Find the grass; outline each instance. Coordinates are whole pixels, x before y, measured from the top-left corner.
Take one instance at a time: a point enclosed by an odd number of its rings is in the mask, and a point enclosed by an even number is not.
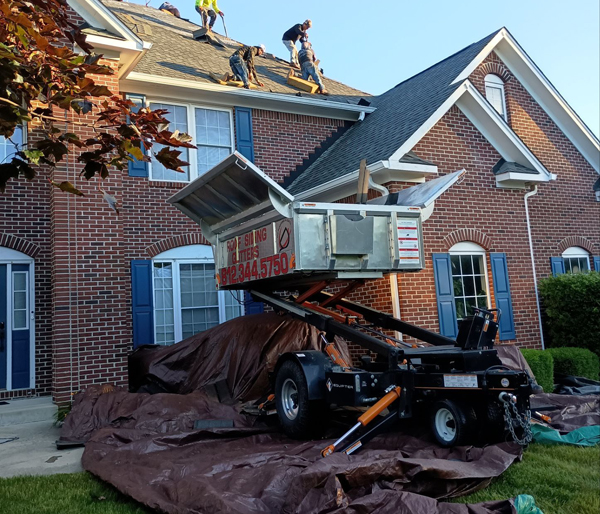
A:
[[[140,504],[123,495],[111,486],[106,485],[88,473],[75,473],[47,476],[24,476],[4,479],[0,479],[0,513],[6,514],[147,514],[152,511],[143,508]]]
[[[474,503],[511,498],[521,494],[528,494],[534,496],[537,506],[546,514],[598,514],[600,510],[600,447],[548,446],[534,443],[526,451],[522,462],[513,465],[487,488],[471,495],[454,500],[455,503]]]
[[[471,495],[454,500],[455,503],[474,503],[512,498],[520,494],[530,494],[535,498],[537,506],[546,514],[598,514],[600,510],[600,447],[582,448],[567,446],[548,446],[536,444],[530,446],[524,455],[523,461],[512,466],[487,488]],[[78,473],[47,476],[0,479],[0,513],[7,514],[148,514],[152,512],[121,494],[112,487],[101,482],[88,473]]]

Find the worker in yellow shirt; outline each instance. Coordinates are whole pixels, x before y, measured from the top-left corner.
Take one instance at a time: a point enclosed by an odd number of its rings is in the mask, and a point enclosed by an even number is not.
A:
[[[217,4],[217,0],[196,0],[195,5],[195,9],[200,15],[202,19],[202,27],[212,30],[213,27],[216,20],[217,14],[224,18],[224,12],[219,9]],[[210,17],[210,23],[208,20]]]

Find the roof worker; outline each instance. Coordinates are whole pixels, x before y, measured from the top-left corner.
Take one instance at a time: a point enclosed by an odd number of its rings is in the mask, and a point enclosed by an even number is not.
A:
[[[307,30],[312,27],[312,21],[308,19],[301,24],[294,25],[283,34],[282,39],[284,45],[290,52],[290,63],[294,68],[301,69],[298,60],[298,52],[296,47],[296,43],[299,39],[303,42],[308,40]]]
[[[169,2],[163,2],[159,8],[160,11],[166,12],[173,15],[178,18],[181,18],[179,10]]]
[[[299,53],[299,61],[302,72],[302,77],[304,80],[308,80],[309,76],[313,78],[314,82],[319,86],[319,94],[327,94],[321,75],[315,63],[316,61],[316,57],[312,48],[312,44],[310,42],[306,41],[301,44],[301,49]]]
[[[195,5],[195,9],[200,15],[202,19],[202,27],[210,29],[211,31],[213,27],[216,20],[217,14],[224,18],[224,12],[219,9],[217,4],[217,0],[196,0]],[[208,20],[210,17],[210,23]]]
[[[262,56],[265,52],[265,48],[264,44],[259,46],[244,46],[237,50],[230,58],[230,66],[236,80],[244,82],[244,88],[249,89],[249,84],[253,79],[261,88],[265,85],[258,80],[254,65],[254,56]]]

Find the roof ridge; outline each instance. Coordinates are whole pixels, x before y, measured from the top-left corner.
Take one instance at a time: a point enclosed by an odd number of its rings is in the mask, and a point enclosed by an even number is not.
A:
[[[433,64],[427,68],[408,78],[397,84],[393,87],[379,96],[383,96],[390,91],[406,83],[440,65],[449,60],[453,58],[472,47],[479,44],[485,40],[489,39],[490,40],[498,33],[506,27],[501,27],[501,28],[491,33],[478,41],[474,42],[463,48],[457,51],[451,55]]]

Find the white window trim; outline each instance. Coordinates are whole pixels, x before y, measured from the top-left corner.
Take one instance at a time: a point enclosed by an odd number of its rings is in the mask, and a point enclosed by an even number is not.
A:
[[[584,249],[580,247],[574,247],[576,246],[567,248],[561,255],[562,259],[578,258],[580,259],[585,258],[587,262],[587,270],[591,270],[590,264],[589,253]],[[566,265],[565,270],[566,272]]]
[[[5,293],[7,296],[7,320],[5,329],[7,333],[12,332],[12,264],[29,264],[29,270],[28,290],[29,294],[28,311],[28,315],[30,335],[30,368],[29,387],[22,389],[35,389],[35,304],[35,263],[33,259],[21,252],[0,246],[0,264],[7,264],[7,287]],[[6,356],[7,360],[7,370],[6,391],[17,390],[12,388],[12,344],[7,344]]]
[[[490,284],[488,272],[487,257],[487,253],[485,249],[475,243],[468,241],[464,241],[456,244],[451,247],[448,253],[451,255],[479,255],[483,257],[484,273],[486,284],[486,293],[488,306],[492,307],[490,288]]]
[[[232,108],[220,107],[197,103],[184,103],[165,98],[155,97],[147,98],[146,103],[151,109],[153,103],[167,104],[186,108],[187,116],[188,133],[192,138],[192,144],[196,144],[196,136],[195,113],[196,108],[220,111],[229,113],[231,132],[231,138],[230,145],[232,153],[235,149],[235,129]],[[188,167],[189,173],[189,181],[173,181],[162,179],[154,179],[152,176],[152,167],[153,161],[148,162],[148,180],[154,182],[176,182],[186,184],[191,182],[199,176],[198,174],[196,149],[188,149],[189,160],[190,164]],[[152,160],[155,157],[151,156]]]
[[[497,89],[500,91],[501,99],[502,99],[503,113],[498,113],[503,117],[506,122],[508,122],[507,110],[506,105],[506,99],[504,83],[500,77],[494,74],[487,74],[484,79],[484,86],[486,90],[486,99],[487,97],[487,87]]]
[[[152,271],[155,263],[170,263],[172,267],[173,291],[174,327],[174,336],[176,343],[182,341],[182,316],[181,301],[180,278],[180,264],[214,264],[214,258],[205,254],[207,252],[200,252],[199,256],[194,258],[187,256],[180,258],[175,257],[177,251],[186,248],[185,246],[172,249],[157,255],[152,261]],[[226,321],[226,312],[225,295],[230,294],[230,291],[220,290],[218,294],[219,322],[220,325]],[[241,316],[245,315],[244,299],[242,295],[241,302]],[[152,281],[152,294],[154,299],[154,278]],[[212,247],[205,245],[189,245],[192,246],[206,246],[210,249]],[[156,330],[155,322],[152,330]],[[238,292],[243,295],[242,291]],[[157,332],[154,332],[155,337]]]
[[[19,142],[17,141],[13,142],[20,146],[19,150],[25,149],[28,142],[27,123],[22,123],[24,124],[20,125],[22,130],[22,134],[21,141]],[[9,138],[2,137],[2,139],[9,142],[9,146],[10,145],[14,144],[9,141],[15,136],[14,135]],[[15,155],[17,150],[15,150],[15,152],[11,154],[11,156]],[[7,162],[6,160],[0,162],[0,164]]]

